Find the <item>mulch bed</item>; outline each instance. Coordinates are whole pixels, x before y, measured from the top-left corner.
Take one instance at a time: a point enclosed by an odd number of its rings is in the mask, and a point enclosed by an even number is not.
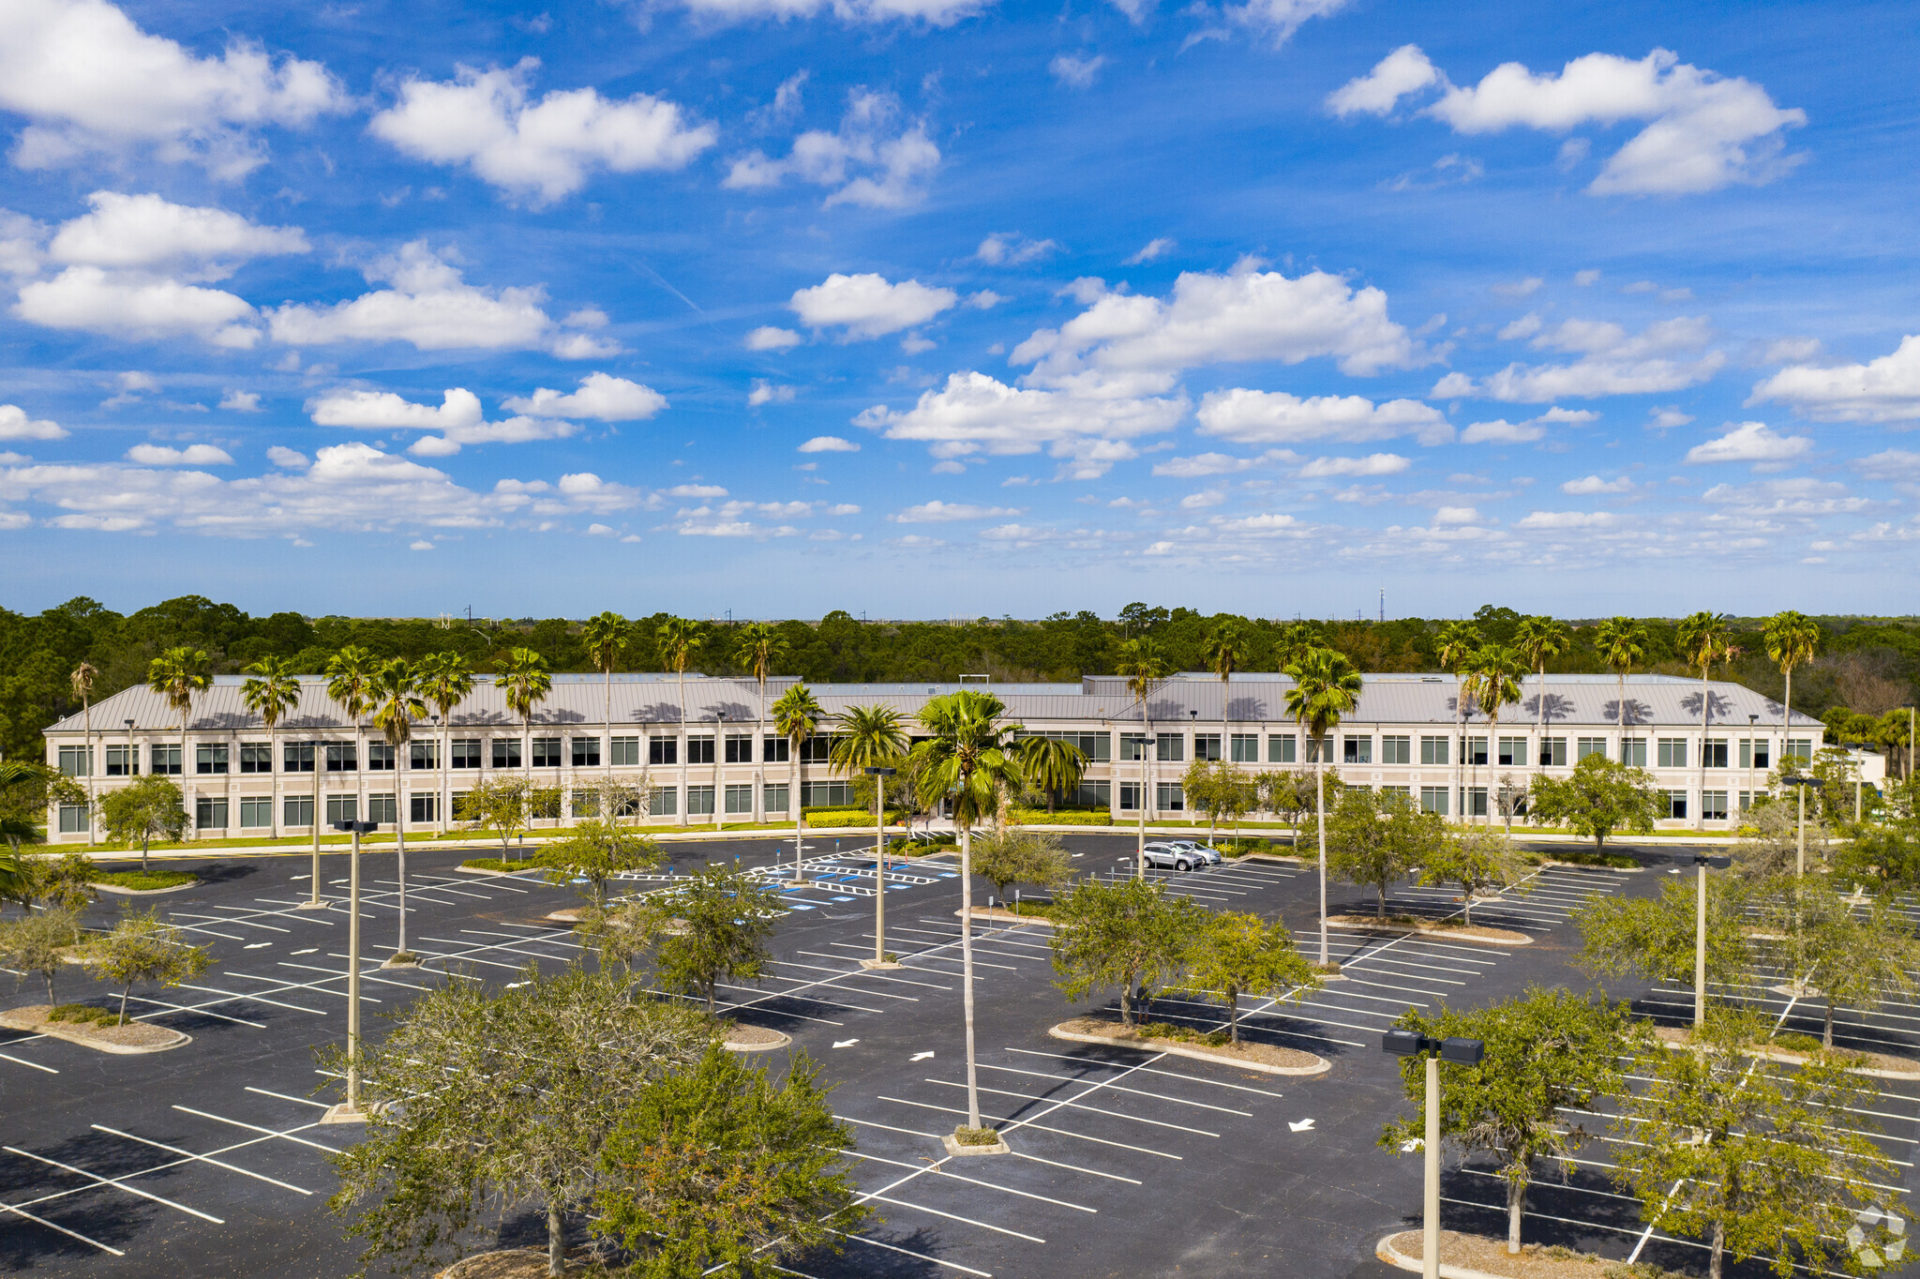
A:
[[[723,1044],[728,1048],[738,1050],[765,1050],[777,1048],[791,1042],[791,1037],[773,1029],[735,1022],[726,1027],[723,1034]]]
[[[1305,1051],[1244,1039],[1237,1045],[1210,1045],[1203,1042],[1147,1038],[1111,1019],[1099,1017],[1076,1017],[1060,1023],[1052,1029],[1070,1034],[1092,1036],[1107,1042],[1148,1051],[1180,1050],[1180,1055],[1194,1054],[1232,1064],[1254,1064],[1292,1071],[1314,1070],[1328,1065],[1323,1058]]]
[[[1887,1054],[1848,1048],[1839,1050],[1849,1057],[1861,1060],[1852,1068],[1858,1073],[1876,1077],[1920,1078],[1920,1061]],[[1748,1050],[1752,1055],[1778,1062],[1795,1065],[1804,1064],[1809,1058],[1806,1053],[1771,1045],[1750,1045]],[[1678,1047],[1691,1043],[1690,1027],[1656,1026],[1655,1035],[1664,1043]]]
[[[1457,1266],[1508,1279],[1601,1279],[1608,1267],[1620,1264],[1607,1259],[1539,1245],[1523,1244],[1520,1254],[1508,1254],[1505,1240],[1445,1230],[1440,1231],[1440,1259],[1443,1266]],[[1391,1237],[1383,1243],[1414,1262],[1415,1272],[1424,1253],[1424,1239],[1421,1230],[1410,1230]]]
[[[1410,918],[1405,916],[1389,916],[1384,919],[1371,915],[1343,914],[1328,916],[1329,926],[1376,931],[1413,932],[1508,945],[1531,944],[1532,938],[1518,931],[1480,925],[1469,925],[1453,920],[1434,920]]]
[[[1050,927],[1054,926],[1053,921],[1039,914],[1017,914],[1012,911],[996,907],[986,907],[974,906],[971,911],[973,918],[1003,921],[1013,923],[1031,923]]]
[[[144,1022],[135,1022],[110,1026],[87,1022],[49,1022],[46,1017],[53,1005],[32,1005],[0,1011],[0,1027],[42,1034],[105,1050],[156,1050],[175,1047],[190,1041],[190,1037],[178,1031]]]
[[[438,1272],[435,1279],[544,1279],[548,1272],[546,1251],[542,1249],[512,1249],[487,1252],[468,1257]],[[564,1273],[568,1276],[581,1276],[589,1273],[590,1261],[582,1255],[578,1260],[569,1260]]]

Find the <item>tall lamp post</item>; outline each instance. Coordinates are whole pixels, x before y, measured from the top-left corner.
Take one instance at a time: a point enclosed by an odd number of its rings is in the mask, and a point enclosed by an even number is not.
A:
[[[726,715],[725,710],[716,710],[716,725],[714,765],[714,828],[716,832],[724,830],[724,786],[721,769],[722,762],[725,758],[726,735],[725,731]]]
[[[1409,1030],[1387,1030],[1382,1041],[1383,1052],[1399,1057],[1425,1057],[1425,1107],[1423,1239],[1423,1279],[1439,1279],[1440,1183],[1440,1061],[1467,1066],[1478,1066],[1484,1057],[1484,1041],[1462,1037],[1432,1038]]]
[[[895,968],[900,966],[887,960],[884,943],[884,927],[886,880],[886,862],[884,820],[884,790],[887,779],[897,775],[894,768],[870,766],[864,769],[865,774],[874,780],[875,800],[876,871],[875,952],[871,961],[861,961],[864,968]]]
[[[1758,714],[1749,714],[1750,732],[1747,744],[1748,763],[1746,767],[1745,785],[1746,803],[1739,808],[1742,813],[1752,806],[1753,794],[1753,771],[1757,763],[1758,741],[1754,735],[1757,729]]]
[[[1818,784],[1815,778],[1799,774],[1783,777],[1783,783],[1795,787],[1799,790],[1796,865],[1796,875],[1805,875],[1805,841],[1806,793],[1807,789]]]
[[[377,822],[355,820],[333,823],[335,829],[352,835],[352,846],[349,880],[348,1007],[347,1096],[345,1102],[329,1108],[322,1120],[327,1123],[365,1122],[367,1116],[360,1104],[359,1073],[360,1043],[360,859],[361,836],[377,830]]]
[[[1731,856],[1694,853],[1690,855],[1697,870],[1697,923],[1696,934],[1694,1026],[1698,1028],[1704,1024],[1706,1005],[1707,940],[1708,902],[1706,873],[1709,867],[1726,870],[1731,864]]]

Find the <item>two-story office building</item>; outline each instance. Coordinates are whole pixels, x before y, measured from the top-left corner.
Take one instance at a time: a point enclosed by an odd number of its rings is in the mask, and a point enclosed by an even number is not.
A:
[[[794,745],[772,727],[753,681],[646,673],[602,676],[560,674],[528,725],[507,709],[503,691],[485,677],[444,722],[432,715],[414,725],[413,740],[396,750],[368,722],[350,723],[319,677],[303,677],[298,702],[270,732],[245,704],[240,676],[220,676],[196,699],[185,724],[160,696],[140,686],[122,691],[46,730],[47,761],[97,793],[149,773],[177,779],[194,829],[205,838],[307,834],[315,823],[360,819],[424,830],[446,827],[462,794],[492,775],[530,776],[563,795],[549,825],[584,802],[575,792],[609,775],[637,788],[650,825],[789,819],[798,809],[847,804],[852,784],[827,763],[834,718],[852,705],[885,704],[913,717],[930,697],[962,686],[932,683],[810,686],[826,712],[818,735]],[[1452,817],[1497,811],[1503,781],[1522,785],[1535,773],[1563,774],[1590,753],[1648,769],[1668,796],[1666,825],[1724,829],[1783,758],[1810,759],[1823,743],[1823,725],[1743,687],[1718,681],[1707,686],[1704,728],[1700,681],[1644,674],[1620,683],[1605,675],[1558,675],[1525,680],[1523,698],[1492,721],[1475,706],[1458,707],[1458,683],[1451,675],[1368,675],[1357,709],[1320,745],[1346,783],[1401,790],[1425,809]],[[1255,773],[1312,766],[1313,746],[1286,713],[1287,677],[1249,672],[1224,680],[1204,673],[1175,675],[1157,686],[1143,707],[1118,676],[1089,676],[1077,683],[987,685],[1026,732],[1072,739],[1089,760],[1076,802],[1106,807],[1118,822],[1185,815],[1181,778],[1190,761],[1224,759]],[[82,842],[94,830],[90,809],[76,803],[49,814],[53,841]],[[765,708],[798,680],[777,677],[765,688]]]

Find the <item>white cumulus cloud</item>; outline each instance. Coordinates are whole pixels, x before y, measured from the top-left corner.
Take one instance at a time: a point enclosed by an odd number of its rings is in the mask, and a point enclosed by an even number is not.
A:
[[[54,421],[45,419],[33,419],[20,407],[10,404],[0,404],[0,441],[14,442],[21,441],[48,441],[66,438],[68,432]]]
[[[1318,396],[1303,398],[1287,393],[1237,388],[1206,393],[1197,412],[1201,432],[1244,444],[1288,444],[1320,440],[1360,442],[1410,435],[1420,436],[1423,443],[1440,443],[1452,438],[1452,430],[1439,410],[1411,398],[1376,403],[1359,396]]]
[[[821,284],[795,291],[788,305],[810,328],[842,328],[846,340],[878,338],[925,322],[956,305],[959,299],[954,290],[927,286],[911,279],[892,284],[877,273],[847,274],[833,273]]]
[[[46,252],[54,262],[113,268],[172,268],[196,279],[217,279],[231,273],[232,264],[254,257],[306,253],[311,249],[301,228],[258,225],[241,216],[218,208],[177,205],[153,194],[133,195],[98,190],[87,198],[92,211],[60,226]]]
[[[823,435],[810,438],[799,445],[797,451],[807,454],[830,452],[835,453],[847,453],[858,452],[860,448],[858,444],[841,437],[829,435]]]
[[[528,396],[510,397],[502,405],[510,412],[537,417],[566,418],[588,418],[607,422],[643,420],[652,417],[668,406],[665,397],[646,385],[596,371],[582,380],[575,391],[568,393],[541,387]]]
[[[71,266],[52,278],[23,285],[13,310],[20,318],[45,327],[90,332],[136,340],[194,337],[220,348],[250,349],[260,337],[254,307],[241,297],[226,291],[128,272],[110,272],[94,266]]]
[[[1298,472],[1303,479],[1361,476],[1383,476],[1404,472],[1412,465],[1407,457],[1389,453],[1377,453],[1362,457],[1321,457],[1309,462]]]
[[[1587,496],[1612,493],[1623,493],[1631,491],[1634,487],[1633,481],[1623,476],[1610,480],[1604,480],[1596,474],[1564,482],[1560,486],[1560,490],[1564,493],[1577,496]]]
[[[1725,365],[1724,353],[1703,350],[1713,333],[1704,317],[1677,317],[1653,323],[1635,335],[1616,323],[1574,318],[1536,334],[1531,343],[1537,349],[1576,353],[1580,358],[1568,363],[1525,364],[1514,363],[1482,380],[1477,393],[1502,401],[1528,403],[1547,402],[1562,398],[1590,398],[1610,395],[1655,393],[1680,389],[1707,381]]]
[[[1867,362],[1825,366],[1801,364],[1785,368],[1756,385],[1748,403],[1771,401],[1785,402],[1801,413],[1816,420],[1862,422],[1899,422],[1920,419],[1920,335],[1906,335],[1892,353]]]
[[[1781,464],[1800,457],[1812,450],[1814,441],[1809,437],[1781,435],[1762,422],[1750,421],[1731,426],[1723,436],[1693,447],[1686,455],[1685,461],[1692,464],[1717,463]]]
[[[731,189],[758,190],[777,188],[790,178],[813,185],[834,188],[827,198],[827,206],[843,203],[892,209],[914,203],[924,196],[926,184],[942,158],[921,121],[905,122],[902,105],[891,93],[854,89],[838,131],[808,130],[795,138],[787,156],[776,159],[757,149],[735,158],[723,183]]]
[[[798,345],[803,341],[801,335],[794,331],[774,326],[760,326],[749,332],[743,343],[747,349],[756,351],[789,349]]]
[[[143,443],[134,446],[126,452],[126,460],[137,464],[151,466],[188,466],[231,465],[234,459],[224,450],[212,445],[196,444],[180,448]]]
[[[890,517],[896,523],[936,523],[1009,518],[1023,514],[1022,509],[961,503],[950,503],[937,499],[902,509]]]

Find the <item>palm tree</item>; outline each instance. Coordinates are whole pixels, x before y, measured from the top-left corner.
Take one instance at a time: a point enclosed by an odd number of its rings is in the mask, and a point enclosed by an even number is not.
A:
[[[1221,680],[1223,705],[1220,760],[1226,761],[1230,758],[1229,713],[1229,692],[1231,675],[1246,658],[1248,645],[1244,632],[1237,618],[1228,617],[1217,621],[1207,637],[1205,651],[1209,667]]]
[[[1766,622],[1763,633],[1763,640],[1768,657],[1781,668],[1785,683],[1782,717],[1782,734],[1779,760],[1784,765],[1787,752],[1786,743],[1790,722],[1792,674],[1795,667],[1813,660],[1821,637],[1818,622],[1797,611],[1788,610],[1775,615]]]
[[[1030,784],[1046,792],[1049,815],[1054,813],[1058,794],[1078,787],[1087,761],[1084,752],[1074,743],[1055,737],[1035,735],[1021,738],[1016,746],[1017,759],[1021,770]]]
[[[900,712],[889,706],[851,706],[839,716],[839,729],[830,748],[830,763],[849,779],[869,768],[896,768],[909,747]],[[875,943],[874,963],[886,963],[884,912],[886,885],[885,837],[882,829],[876,828]],[[877,814],[884,814],[885,777],[874,776]]]
[[[1529,668],[1535,671],[1539,678],[1539,686],[1536,691],[1537,709],[1537,737],[1544,740],[1546,719],[1546,697],[1544,683],[1546,664],[1550,659],[1563,655],[1570,646],[1570,635],[1564,623],[1549,616],[1529,616],[1522,619],[1514,631],[1514,643]]]
[[[1295,662],[1308,651],[1322,644],[1317,625],[1306,621],[1296,620],[1283,627],[1275,643],[1275,657],[1278,667],[1283,670]]]
[[[545,659],[536,651],[523,647],[510,648],[502,662],[494,683],[502,689],[507,708],[523,718],[523,766],[530,793],[532,785],[531,742],[531,715],[550,693],[552,683]]]
[[[974,1129],[981,1128],[975,1049],[971,909],[971,828],[996,806],[1000,791],[1019,776],[1008,747],[1022,728],[1004,722],[1005,705],[996,696],[979,690],[965,689],[929,698],[918,717],[932,736],[913,748],[926,764],[920,780],[922,798],[931,803],[950,801],[954,820],[961,833],[961,922],[963,1005],[967,1067],[968,1123]]]
[[[328,680],[327,695],[342,707],[354,729],[356,775],[360,778],[356,812],[357,819],[365,819],[364,774],[361,770],[362,720],[371,703],[372,683],[378,661],[371,651],[363,647],[350,645],[335,653],[327,662],[324,673]],[[320,827],[324,815],[316,810],[314,818],[316,832]],[[315,770],[317,779],[323,763],[316,755]]]
[[[1643,623],[1631,618],[1616,616],[1601,623],[1595,633],[1595,646],[1602,660],[1618,677],[1618,726],[1623,742],[1622,764],[1627,762],[1624,753],[1624,738],[1627,702],[1625,680],[1635,663],[1644,657],[1649,640],[1649,634]]]
[[[758,688],[753,746],[753,756],[755,763],[755,821],[765,821],[764,794],[765,782],[763,729],[766,711],[765,698],[766,684],[774,664],[787,653],[788,644],[769,622],[750,622],[740,628],[736,649],[737,657],[751,672]]]
[[[1513,647],[1490,643],[1477,651],[1467,677],[1473,699],[1489,717],[1489,742],[1494,741],[1501,708],[1505,705],[1518,703],[1523,695],[1519,681],[1527,669],[1524,659]],[[1486,825],[1492,825],[1492,805],[1486,813]],[[1477,764],[1474,777],[1477,784]]]
[[[1320,965],[1330,963],[1327,921],[1327,868],[1325,760],[1319,745],[1344,716],[1355,711],[1363,684],[1362,676],[1343,653],[1325,646],[1309,650],[1284,672],[1295,682],[1286,697],[1287,712],[1312,737],[1316,772],[1316,815],[1318,820],[1320,931]]]
[[[610,784],[612,779],[611,718],[611,677],[631,639],[631,625],[618,613],[608,610],[586,621],[582,629],[582,635],[590,661],[604,676],[604,719],[606,727],[605,760],[606,779]],[[603,812],[602,818],[612,822],[612,814]]]
[[[1154,739],[1152,731],[1150,697],[1155,687],[1169,675],[1171,666],[1163,651],[1151,638],[1141,637],[1126,641],[1122,646],[1119,673],[1126,677],[1128,690],[1140,705],[1143,727],[1141,750],[1141,792],[1138,798],[1138,832],[1136,877],[1145,879],[1145,827],[1151,781],[1150,770]]]
[[[463,655],[454,651],[443,651],[425,656],[415,665],[419,692],[434,709],[440,726],[440,741],[437,755],[435,812],[440,833],[445,834],[449,828],[449,800],[446,783],[450,762],[448,755],[452,712],[473,692],[474,680],[470,665]]]
[[[147,678],[148,689],[159,694],[180,717],[180,773],[184,789],[192,770],[188,757],[187,736],[189,719],[196,695],[206,690],[211,684],[209,661],[206,652],[187,646],[177,646],[165,650],[150,661]],[[183,797],[186,810],[190,815],[196,812],[194,797],[189,794]]]
[[[1709,679],[1711,665],[1728,655],[1730,636],[1726,615],[1700,611],[1683,618],[1676,627],[1676,639],[1688,664],[1700,667],[1702,677],[1700,758],[1697,768],[1700,798],[1696,804],[1691,823],[1697,830],[1703,823],[1706,759],[1711,703]]]
[[[816,733],[825,712],[811,691],[804,683],[796,683],[787,690],[772,708],[775,727],[789,741],[791,779],[790,806],[796,818],[795,846],[796,850],[795,882],[799,882],[802,876],[804,817],[801,763],[803,744]]]
[[[86,792],[88,804],[88,841],[92,842],[94,781],[95,768],[90,716],[90,702],[98,677],[98,669],[84,660],[70,673],[70,682],[73,693],[83,703],[83,726],[84,756],[86,763]]]
[[[661,653],[678,677],[678,689],[682,746],[679,752],[679,786],[684,799],[687,778],[686,731],[687,711],[685,693],[685,675],[694,653],[700,645],[702,637],[698,623],[680,617],[668,617],[656,627],[656,637]],[[688,822],[687,804],[680,805],[680,820],[683,825]]]
[[[403,659],[393,659],[381,664],[376,670],[371,685],[374,724],[392,750],[395,763],[395,823],[397,864],[399,929],[396,959],[409,955],[406,938],[405,855],[404,833],[409,801],[403,784],[405,759],[412,737],[412,724],[427,714],[427,703],[420,695],[414,672]]]
[[[1455,701],[1456,719],[1453,790],[1456,796],[1460,795],[1465,750],[1464,727],[1470,696],[1465,677],[1473,658],[1483,642],[1480,632],[1470,623],[1455,620],[1447,623],[1440,631],[1436,641],[1437,653],[1441,667],[1457,679],[1457,691]]]
[[[278,722],[299,702],[300,686],[298,675],[289,659],[269,656],[263,658],[246,668],[249,676],[242,685],[242,700],[249,710],[259,716],[269,736],[269,756],[276,759],[275,738]],[[270,837],[278,837],[278,804],[270,804]],[[318,868],[316,859],[315,874],[317,883]]]

